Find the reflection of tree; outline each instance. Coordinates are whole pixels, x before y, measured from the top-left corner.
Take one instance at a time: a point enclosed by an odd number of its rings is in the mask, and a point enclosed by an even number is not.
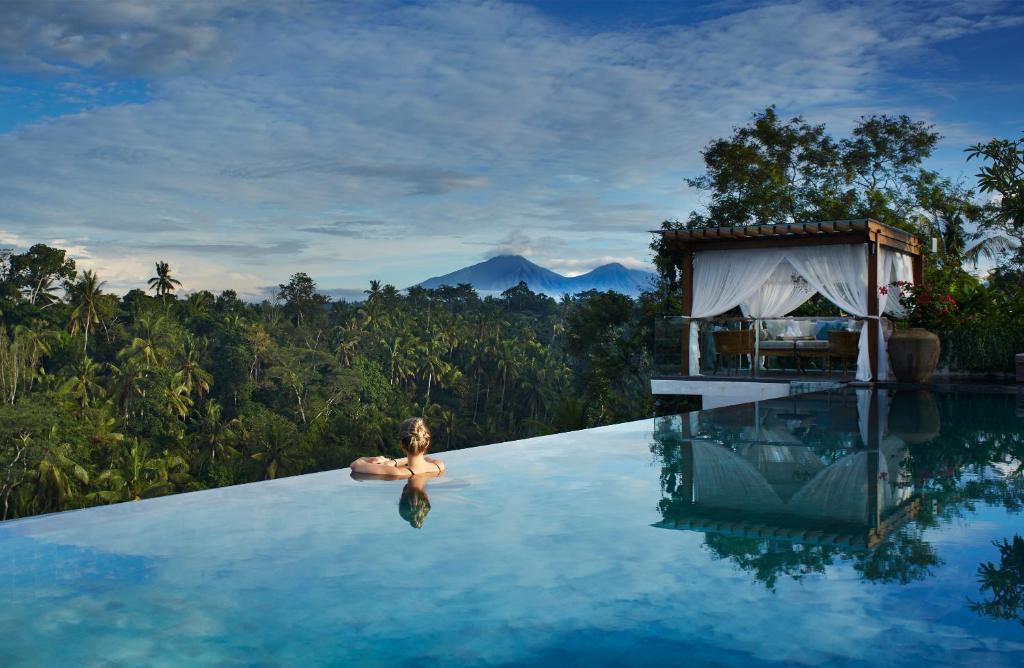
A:
[[[918,527],[904,527],[889,536],[874,549],[857,556],[854,567],[865,579],[873,582],[906,584],[916,581],[922,581],[932,574],[931,568],[942,564],[932,545],[923,539],[923,531]]]
[[[989,593],[989,598],[980,602],[971,602],[971,611],[996,619],[1018,620],[1024,627],[1024,539],[1019,535],[1015,535],[1011,542],[1005,538],[1002,543],[994,542],[1000,553],[1000,564],[997,568],[992,562],[980,564],[978,570],[978,580],[982,594]]]
[[[887,428],[921,438],[909,438],[902,462],[889,461],[889,479],[913,484],[914,512],[883,519],[878,527],[805,526],[795,519],[708,507],[694,501],[690,485],[694,474],[689,436],[734,450],[759,434],[783,430],[812,451],[827,467],[861,444],[859,436],[851,432],[848,418],[843,429],[837,428],[841,420],[819,421],[796,399],[784,415],[763,407],[758,414],[763,432],[755,430],[755,411],[742,407],[700,415],[699,432],[687,435],[677,429],[660,428],[650,449],[662,465],[660,474],[663,496],[659,504],[665,526],[694,529],[705,534],[705,547],[717,559],[728,559],[772,590],[782,576],[798,580],[809,574],[824,573],[827,567],[845,560],[868,582],[908,584],[928,578],[943,563],[932,544],[925,539],[926,531],[973,512],[979,506],[1000,507],[1014,514],[1024,509],[1024,432],[1013,418],[1013,396],[948,393],[935,395],[928,418],[941,417],[941,424],[922,426],[899,411],[917,411],[920,407],[894,403]],[[994,617],[1020,619],[1024,624],[1024,538],[998,544],[1002,565],[980,564],[979,583],[989,599],[972,605],[973,610]],[[853,542],[815,540],[823,533],[850,537],[870,533],[869,549],[861,549]],[[899,527],[911,515],[914,521]]]
[[[705,545],[714,557],[721,559],[728,559],[744,570],[752,573],[757,581],[761,582],[769,589],[774,591],[778,578],[784,576],[798,580],[811,573],[824,574],[826,566],[831,565],[837,556],[844,557],[836,547],[825,545],[811,545],[793,544],[762,539],[732,536],[709,533],[705,535]]]

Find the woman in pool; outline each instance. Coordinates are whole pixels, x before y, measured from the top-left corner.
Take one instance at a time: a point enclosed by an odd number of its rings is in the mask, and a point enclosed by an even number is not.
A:
[[[350,466],[352,472],[356,473],[409,478],[420,475],[439,475],[445,471],[443,461],[425,456],[430,444],[430,432],[423,418],[409,418],[401,423],[399,437],[401,447],[407,456],[399,459],[380,457],[362,457],[353,462]]]

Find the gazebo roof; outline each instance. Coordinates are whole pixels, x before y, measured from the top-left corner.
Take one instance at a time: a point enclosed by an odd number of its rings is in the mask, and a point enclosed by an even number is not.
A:
[[[779,247],[802,245],[821,245],[877,242],[881,245],[913,255],[921,254],[920,243],[915,235],[871,219],[854,219],[803,223],[751,225],[651,231],[661,235],[665,241],[674,246],[694,250],[722,250],[729,249]]]

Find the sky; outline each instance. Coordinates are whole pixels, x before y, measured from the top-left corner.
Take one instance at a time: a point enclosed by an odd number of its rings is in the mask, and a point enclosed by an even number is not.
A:
[[[614,260],[632,268],[650,268],[649,233],[665,219],[683,219],[704,200],[684,180],[701,172],[701,148],[773,103],[785,117],[801,115],[841,136],[864,114],[903,113],[934,124],[944,138],[928,166],[970,184],[978,166],[965,162],[964,147],[995,137],[1016,137],[1024,128],[1024,88],[1018,44],[1024,43],[1024,2],[992,0],[907,2],[609,2],[267,2],[263,0],[105,1],[4,0],[0,10],[0,247],[22,248],[40,242],[67,248],[81,268],[95,269],[113,292],[144,286],[157,260],[168,261],[187,291],[233,289],[250,298],[263,297],[301,270],[336,295],[357,294],[374,278],[403,287],[498,254],[516,253],[564,274],[577,274]]]

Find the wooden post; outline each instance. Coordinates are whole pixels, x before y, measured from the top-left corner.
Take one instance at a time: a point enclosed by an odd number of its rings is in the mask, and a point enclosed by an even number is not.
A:
[[[682,290],[682,315],[687,316],[692,315],[693,299],[693,251],[688,247],[683,250],[683,256],[680,268],[680,282]],[[681,344],[682,375],[689,376],[690,351],[689,346],[691,322],[687,319],[683,323]]]
[[[912,256],[912,278],[914,285],[923,286],[924,282],[924,277],[923,256],[919,253]]]
[[[880,524],[879,481],[880,461],[881,455],[879,438],[882,427],[879,423],[880,417],[878,390],[872,389],[869,403],[867,421],[867,441],[864,445],[866,449],[867,463],[866,471],[867,475],[867,484],[866,513],[868,525],[871,529],[877,530]]]
[[[867,251],[867,313],[869,317],[867,321],[868,333],[868,344],[872,382],[877,382],[878,376],[879,322],[877,316],[879,316],[878,274],[879,250],[877,240],[877,232],[869,232]]]

